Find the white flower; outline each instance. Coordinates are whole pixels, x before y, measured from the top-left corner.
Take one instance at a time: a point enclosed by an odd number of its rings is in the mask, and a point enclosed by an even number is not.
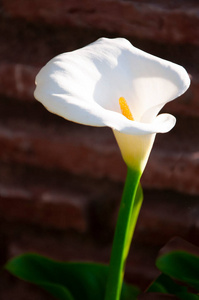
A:
[[[112,39],[102,38],[83,48],[70,52],[62,54],[54,58],[43,67],[36,78],[36,83],[35,98],[41,102],[49,111],[71,121],[87,125],[96,126],[107,126],[112,128],[120,148],[123,158],[128,166],[139,170],[143,170],[147,161],[156,133],[161,132],[168,132],[175,124],[175,119],[172,115],[166,114],[157,115],[163,106],[168,102],[179,96],[186,91],[189,86],[190,82],[189,76],[183,67],[151,55],[144,52],[134,47],[126,39],[120,38]],[[133,120],[128,119],[128,113],[132,114]]]

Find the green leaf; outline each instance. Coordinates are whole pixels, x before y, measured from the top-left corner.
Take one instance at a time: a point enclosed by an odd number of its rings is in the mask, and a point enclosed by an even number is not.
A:
[[[172,280],[170,277],[164,274],[161,274],[149,287],[147,290],[147,293],[160,293],[177,296],[178,299],[185,300],[199,300],[199,296],[188,292],[187,287],[181,285]]]
[[[199,300],[199,296],[195,294],[186,292],[181,292],[175,295],[178,296],[179,299],[184,300]]]
[[[123,283],[121,294],[121,296],[120,300],[136,300],[139,294],[140,294],[140,290],[137,287]]]
[[[154,292],[170,294],[175,294],[181,292],[187,292],[187,288],[182,286],[178,284],[174,281],[168,276],[164,274],[161,274],[149,287],[147,290],[147,292]]]
[[[39,283],[33,282],[37,285],[38,285],[47,291],[57,299],[64,300],[75,300],[73,296],[72,296],[70,292],[67,288],[63,287],[60,285],[51,283],[47,283],[43,282]],[[34,283],[31,281],[30,281],[30,282]]]
[[[103,300],[105,295],[105,290],[108,272],[108,266],[100,264],[69,262],[70,263],[62,262],[58,262],[36,254],[24,254],[9,261],[5,267],[8,271],[19,278],[37,285],[43,288],[50,293],[57,299],[64,300],[83,300],[81,299],[90,300]],[[124,284],[123,286],[121,300],[132,300],[136,299],[139,292],[137,288]]]
[[[174,278],[179,281],[183,282],[199,291],[199,256],[194,255],[184,251],[174,251],[169,253],[168,253],[161,256],[157,259],[156,264],[159,270],[160,270],[165,274]]]

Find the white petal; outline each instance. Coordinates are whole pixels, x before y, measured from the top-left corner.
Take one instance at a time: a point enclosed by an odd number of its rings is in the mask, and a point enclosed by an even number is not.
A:
[[[114,134],[121,152],[123,158],[128,167],[132,169],[137,170],[143,172],[144,169],[148,160],[154,141],[156,135],[154,134],[138,135],[134,135],[124,134],[120,132],[116,131],[113,131]]]
[[[60,55],[51,60],[40,72],[36,79],[37,86],[35,92],[35,97],[50,111],[72,121],[88,125],[97,126],[109,126],[114,129],[129,134],[143,134],[168,131],[165,120],[155,118],[157,114],[164,104],[179,96],[188,88],[190,81],[188,75],[184,69],[177,65],[148,54],[134,47],[126,40],[121,38],[115,39],[105,39],[103,38],[81,49]],[[130,121],[121,114],[118,100],[122,96],[124,96],[132,112],[135,122]],[[160,125],[159,130],[157,124]]]
[[[176,120],[172,115],[168,114],[162,114],[155,118],[153,123],[148,124],[144,123],[140,123],[129,121],[134,124],[134,131],[136,127],[138,131],[134,134],[132,134],[131,128],[125,128],[125,130],[113,130],[116,139],[120,149],[122,156],[124,160],[128,166],[134,169],[143,171],[145,167],[150,153],[152,148],[156,133],[162,133],[166,132],[170,130],[175,126]]]

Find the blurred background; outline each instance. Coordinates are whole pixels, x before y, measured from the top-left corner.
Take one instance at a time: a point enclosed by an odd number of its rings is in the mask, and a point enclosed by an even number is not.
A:
[[[197,0],[83,0],[33,0],[1,0],[0,5],[0,246],[0,260],[2,267],[10,257],[26,252],[36,252],[60,260],[82,260],[104,262],[109,262],[113,234],[119,205],[126,173],[126,169],[111,130],[107,128],[92,128],[68,122],[48,112],[33,97],[35,76],[41,67],[57,54],[77,49],[102,37],[126,37],[136,47],[155,55],[182,65],[186,68],[192,79],[191,88],[180,98],[164,107],[164,111],[174,114],[177,118],[177,126],[169,133],[157,136],[150,158],[142,179],[142,185],[144,189],[144,201],[126,268],[126,280],[145,289],[147,285],[158,273],[155,267],[155,259],[161,247],[173,237],[178,236],[198,246],[199,220],[199,51],[199,4]],[[48,294],[35,287],[17,280],[4,271],[1,274],[0,299],[39,300],[51,299]]]

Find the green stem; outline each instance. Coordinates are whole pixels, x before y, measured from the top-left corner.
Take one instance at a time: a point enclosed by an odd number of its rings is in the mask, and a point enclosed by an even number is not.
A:
[[[130,246],[137,222],[137,221],[141,207],[143,198],[143,193],[141,185],[139,184],[137,189],[135,197],[132,211],[131,216],[128,232],[126,244],[126,248],[128,252],[129,250]]]
[[[109,273],[106,292],[105,300],[119,300],[123,281],[125,262],[128,254],[131,241],[135,227],[137,219],[141,205],[140,200],[143,197],[136,197],[136,193],[141,176],[141,172],[136,171],[128,168],[126,181],[123,194],[118,217],[114,239],[113,244],[109,269]]]

